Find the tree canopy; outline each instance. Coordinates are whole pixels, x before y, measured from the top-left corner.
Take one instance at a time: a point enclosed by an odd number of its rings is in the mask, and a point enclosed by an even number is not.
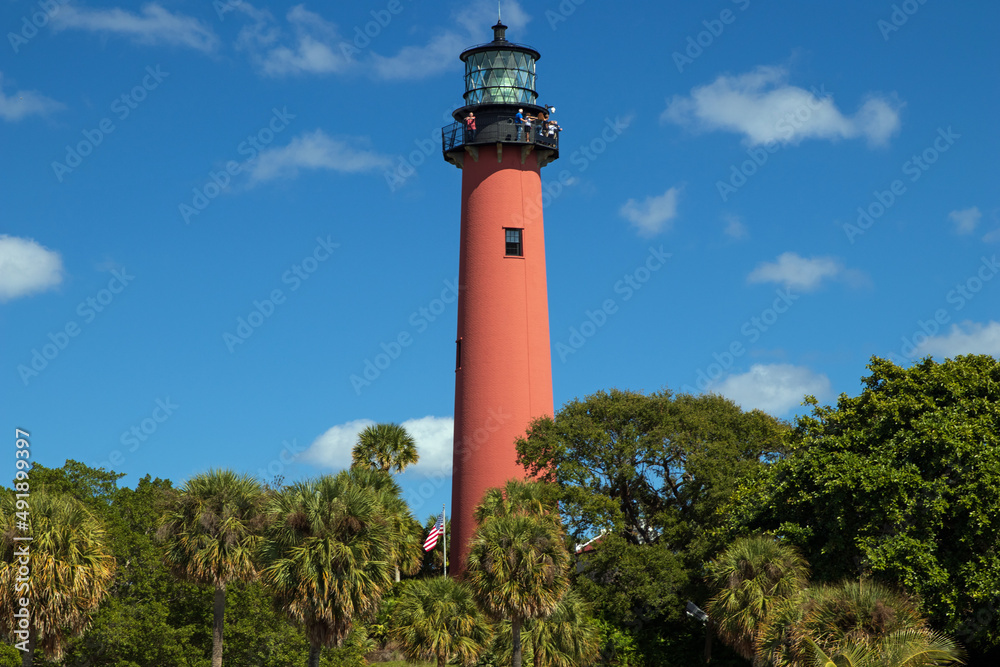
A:
[[[419,456],[415,440],[402,425],[390,423],[381,423],[367,427],[359,434],[357,443],[352,450],[353,464],[371,467],[386,472],[402,472],[410,465],[417,463]]]
[[[968,644],[995,645],[1000,641],[1000,622],[995,611],[1000,591],[1000,418],[1000,362],[988,356],[964,356],[938,363],[928,358],[906,369],[880,358],[872,358],[862,393],[855,397],[841,396],[835,406],[820,406],[812,399],[812,415],[800,418],[789,440],[790,453],[739,490],[733,508],[733,531],[768,530],[787,537],[811,563],[816,577],[828,581],[869,575],[916,593],[933,626]]]
[[[18,638],[25,648],[24,664],[31,665],[33,650],[37,645],[46,657],[61,659],[65,653],[69,639],[81,633],[88,626],[102,599],[108,594],[116,567],[116,561],[106,543],[104,525],[84,504],[68,494],[33,490],[30,495],[30,513],[16,505],[15,494],[4,492],[0,500],[0,633],[11,636],[20,631],[27,635]],[[31,544],[17,541],[17,525],[30,524]],[[27,616],[19,618],[23,601],[29,599],[31,606]]]
[[[221,667],[223,663],[223,636],[227,584],[255,580],[258,575],[255,554],[263,527],[263,489],[257,480],[248,475],[236,473],[230,470],[216,469],[195,476],[184,485],[178,494],[172,494],[165,508],[158,534],[165,546],[164,561],[179,578],[201,585],[214,586],[214,609],[212,667]]]
[[[604,531],[616,533],[631,544],[654,544],[661,541],[683,548],[702,535],[716,506],[727,498],[737,479],[779,451],[782,425],[761,411],[745,413],[729,400],[719,396],[673,395],[668,391],[649,394],[611,389],[566,404],[555,417],[536,420],[518,443],[519,460],[531,473],[560,486],[560,509],[567,518],[569,531],[579,539]]]
[[[738,487],[739,480],[750,477],[782,451],[782,435],[788,427],[760,411],[745,412],[724,397],[675,395],[666,390],[650,394],[613,389],[567,403],[553,418],[537,419],[517,445],[520,461],[531,473],[553,483],[568,532],[579,542],[594,540],[579,557],[575,586],[596,605],[597,613],[640,638],[644,652],[662,664],[684,664],[701,659],[703,629],[690,624],[683,611],[687,599],[703,600],[709,597],[701,576],[702,563],[724,546],[720,530],[724,523],[718,509]]]
[[[759,667],[803,667],[811,663],[821,667],[927,667],[964,664],[964,651],[952,640],[930,630],[914,599],[902,590],[871,580],[846,580],[831,584],[809,584],[808,565],[793,547],[765,535],[738,539],[707,566],[707,578],[715,594],[708,604],[709,626],[721,639]]]
[[[68,638],[64,657],[57,662],[46,660],[41,650],[36,651],[34,663],[37,667],[207,667],[211,656],[213,592],[174,577],[163,562],[163,549],[154,540],[167,492],[172,488],[171,481],[144,477],[132,488],[117,486],[122,474],[93,468],[76,461],[67,461],[61,468],[50,468],[34,462],[31,469],[32,493],[67,494],[82,502],[105,527],[104,540],[118,564],[110,588],[82,636]],[[275,609],[269,592],[259,583],[229,585],[226,621],[227,659],[231,664],[282,667],[298,663],[309,648],[308,640]],[[344,647],[323,650],[321,661],[322,667],[358,666],[366,649],[361,632],[356,639],[348,638]],[[6,665],[7,654],[0,652],[0,665]],[[16,655],[16,664],[21,665],[20,655]]]

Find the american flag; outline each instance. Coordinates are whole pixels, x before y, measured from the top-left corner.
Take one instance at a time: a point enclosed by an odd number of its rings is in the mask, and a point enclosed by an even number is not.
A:
[[[424,543],[423,547],[425,551],[429,551],[435,548],[439,538],[442,534],[444,530],[444,514],[442,513],[430,531]]]

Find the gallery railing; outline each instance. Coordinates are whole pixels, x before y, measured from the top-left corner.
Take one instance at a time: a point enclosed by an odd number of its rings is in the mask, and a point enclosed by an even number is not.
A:
[[[512,115],[490,115],[484,114],[475,117],[475,129],[462,122],[453,123],[442,128],[442,145],[444,153],[469,145],[509,143],[534,144],[542,147],[558,150],[559,129],[554,124],[546,121],[532,120],[530,124],[518,124]]]

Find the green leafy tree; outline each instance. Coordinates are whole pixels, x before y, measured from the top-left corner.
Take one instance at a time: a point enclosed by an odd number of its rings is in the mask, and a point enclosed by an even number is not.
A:
[[[159,503],[171,485],[169,481],[143,477],[134,489],[117,487],[121,474],[93,468],[69,459],[61,468],[51,468],[35,463],[31,469],[32,489],[73,496],[88,508],[105,528],[105,540],[118,564],[108,592],[82,636],[68,639],[65,655],[59,661],[60,667],[100,667],[174,665],[181,667],[206,666],[211,647],[211,622],[204,612],[211,609],[211,597],[206,598],[197,587],[177,580],[163,565],[161,550],[154,540],[160,516]],[[46,667],[56,664],[41,660]]]
[[[31,666],[35,647],[47,658],[60,659],[65,653],[67,642],[86,628],[113,581],[116,564],[108,546],[104,526],[81,502],[68,495],[47,492],[33,485],[28,504],[31,541],[26,556],[19,555],[26,543],[13,539],[25,534],[18,526],[23,520],[16,515],[26,509],[18,507],[14,493],[5,491],[0,498],[1,529],[0,536],[0,632],[12,638],[21,627],[15,614],[20,611],[20,598],[28,598],[30,602],[27,637],[18,637],[18,641],[27,641],[27,650],[22,655],[22,665]],[[18,571],[26,559],[30,573],[30,589],[22,592],[18,585]]]
[[[517,445],[520,462],[533,474],[552,482],[558,489],[559,508],[570,534],[579,544],[597,538],[578,558],[579,573],[573,584],[594,604],[598,616],[635,641],[648,661],[660,665],[691,665],[702,660],[705,630],[684,616],[686,600],[706,600],[710,595],[701,575],[703,563],[726,546],[728,537],[723,530],[726,518],[719,510],[743,481],[783,452],[782,438],[788,427],[760,411],[744,412],[732,402],[720,396],[675,395],[666,390],[651,394],[609,389],[566,404],[553,419],[537,419]],[[713,664],[734,659],[724,651],[713,657]]]
[[[402,472],[408,466],[416,463],[419,459],[415,441],[403,426],[391,423],[381,423],[366,428],[359,434],[357,443],[352,450],[353,464],[367,466],[386,472]]]
[[[262,546],[263,580],[274,594],[278,604],[292,620],[303,627],[310,645],[308,667],[317,667],[323,646],[341,646],[356,621],[373,618],[384,592],[391,584],[392,543],[393,533],[382,507],[377,490],[358,482],[353,471],[344,471],[336,475],[298,483],[285,488],[273,498],[269,506],[271,521]]]
[[[613,389],[567,403],[554,418],[537,419],[518,443],[519,460],[532,474],[558,485],[560,507],[572,535],[581,540],[604,531],[617,533],[632,544],[674,543],[678,548],[706,541],[707,529],[712,527],[712,513],[736,486],[734,482],[780,451],[783,426],[762,412],[743,413],[734,403],[719,396],[674,396],[667,390],[649,395]]]
[[[511,622],[513,667],[522,667],[521,631],[525,621],[547,616],[553,612],[569,586],[569,556],[562,533],[551,519],[532,513],[512,513],[487,518],[478,528],[470,542],[466,576],[477,600],[484,611],[491,617],[498,620],[505,619]]]
[[[258,575],[257,566],[254,559],[263,525],[262,503],[264,498],[261,486],[252,476],[227,470],[214,470],[194,476],[167,503],[158,535],[164,543],[166,565],[182,580],[214,587],[212,667],[221,667],[223,658],[223,635],[227,585],[236,582],[253,581]]]
[[[871,576],[914,592],[935,628],[977,645],[979,655],[1000,644],[1000,619],[996,613],[1000,580],[1000,551],[996,537],[1000,532],[1000,362],[989,356],[964,356],[938,363],[928,358],[906,369],[879,358],[872,358],[862,393],[855,397],[841,396],[835,406],[819,406],[814,399],[812,415],[800,418],[790,440],[790,453],[752,481],[744,481],[731,508],[734,530],[777,531],[799,547],[819,579],[827,581]]]
[[[410,580],[406,583],[394,608],[391,623],[391,634],[402,646],[409,660],[435,660],[439,667],[444,667],[452,659],[463,665],[473,665],[491,640],[491,626],[478,609],[471,592],[465,584],[446,577]]]
[[[17,650],[14,646],[6,644],[0,644],[0,667],[19,667],[22,663],[22,657],[21,652]]]

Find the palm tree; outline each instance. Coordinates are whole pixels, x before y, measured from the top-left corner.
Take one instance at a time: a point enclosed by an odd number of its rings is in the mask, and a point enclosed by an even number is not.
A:
[[[755,652],[752,663],[756,666],[783,667],[800,666],[802,657],[802,637],[799,631],[804,613],[805,601],[810,589],[804,589],[791,597],[776,599],[771,606],[766,617],[758,628],[753,640]]]
[[[880,642],[879,651],[882,655],[882,664],[878,667],[926,667],[956,664],[965,664],[965,652],[955,641],[941,634],[926,630],[902,630],[892,633]]]
[[[756,637],[759,629],[765,625],[771,612],[779,602],[792,598],[804,588],[808,580],[808,565],[794,548],[768,537],[756,537],[740,538],[708,565],[707,582],[717,594],[708,602],[707,611],[713,628],[722,640],[746,659],[753,659],[756,652]]]
[[[423,558],[421,526],[412,515],[401,495],[403,491],[388,472],[355,464],[348,473],[354,481],[362,486],[371,488],[376,494],[391,532],[391,560],[395,573],[395,581],[400,582],[400,571],[411,576],[420,570]]]
[[[536,618],[530,622],[530,634],[533,652],[533,667],[572,667],[589,665],[597,658],[600,650],[600,630],[592,615],[591,605],[571,589],[563,597],[551,615],[545,618]]]
[[[821,643],[832,644],[846,639],[866,641],[885,636],[897,630],[924,629],[927,623],[920,613],[915,600],[905,593],[876,581],[860,580],[811,587],[803,605],[802,632],[816,639]]]
[[[221,667],[223,656],[223,635],[226,600],[226,588],[229,583],[251,581],[257,578],[258,570],[254,559],[264,519],[262,512],[263,493],[261,485],[250,475],[236,473],[230,470],[213,470],[193,477],[167,503],[158,533],[165,547],[164,561],[177,577],[190,582],[214,587],[212,667]]]
[[[871,650],[865,646],[842,646],[836,651],[831,651],[832,657],[825,652],[810,638],[805,638],[805,642],[812,654],[812,661],[816,667],[860,667],[871,660]]]
[[[590,665],[597,659],[600,651],[600,630],[593,617],[591,605],[573,590],[568,590],[549,617],[532,619],[526,622],[522,634],[522,644],[526,655],[530,654],[532,667],[573,667]],[[499,626],[496,646],[501,647],[499,653],[504,661],[511,661],[512,629],[510,622],[501,622]]]
[[[959,664],[964,664],[964,653],[958,645],[949,638],[931,631],[911,629],[896,631],[875,642],[848,641],[842,643],[835,648],[825,651],[810,638],[805,638],[805,643],[810,651],[813,664],[817,667],[932,667]]]
[[[353,465],[362,465],[386,472],[401,472],[410,465],[416,463],[419,459],[415,441],[402,425],[384,423],[367,427],[359,434],[357,443],[352,450]]]
[[[471,540],[466,575],[479,604],[488,615],[497,620],[505,619],[511,621],[512,643],[512,663],[514,667],[522,667],[521,630],[526,620],[548,616],[553,612],[569,587],[568,571],[570,556],[564,544],[562,533],[551,520],[545,517],[520,513],[513,513],[509,515],[491,517],[482,522]]]
[[[527,481],[511,479],[501,488],[492,488],[487,490],[481,502],[474,510],[474,518],[480,526],[487,518],[510,515],[518,513],[550,518],[558,527],[559,519],[557,501],[555,496],[556,488],[553,484],[536,481]]]
[[[308,667],[318,667],[321,649],[325,646],[340,645],[349,633],[354,622],[372,617],[376,612],[383,593],[391,584],[392,543],[393,534],[375,489],[360,483],[349,470],[336,475],[291,485],[275,496],[269,506],[271,522],[262,545],[263,579],[273,592],[277,603],[293,621],[304,626],[310,645]]]
[[[962,653],[951,640],[930,631],[914,600],[906,594],[878,582],[863,580],[813,587],[804,592],[800,599],[797,618],[771,619],[759,637],[761,655],[772,656],[771,662],[778,667],[796,665],[815,658],[817,648],[837,665],[844,664],[877,667],[883,666],[936,664],[937,660],[960,660]]]
[[[454,657],[463,665],[473,664],[489,644],[491,637],[490,625],[480,612],[468,587],[450,578],[438,577],[430,579],[411,580],[406,583],[393,611],[391,635],[403,646],[404,653],[411,660],[436,660],[438,667],[443,667]]]
[[[115,559],[106,543],[107,536],[100,522],[77,500],[67,495],[32,491],[28,503],[30,533],[17,526],[21,520],[15,513],[25,509],[17,507],[14,492],[4,493],[0,502],[2,521],[0,539],[0,633],[12,636],[19,630],[16,614],[20,609],[20,598],[29,598],[28,650],[22,653],[22,665],[28,667],[32,664],[34,647],[40,648],[47,659],[58,660],[62,658],[69,638],[86,630],[92,614],[109,591],[116,567]],[[27,567],[30,571],[30,589],[24,592],[19,588],[18,571],[24,562],[18,554],[28,545]],[[30,542],[15,539],[29,534]]]

